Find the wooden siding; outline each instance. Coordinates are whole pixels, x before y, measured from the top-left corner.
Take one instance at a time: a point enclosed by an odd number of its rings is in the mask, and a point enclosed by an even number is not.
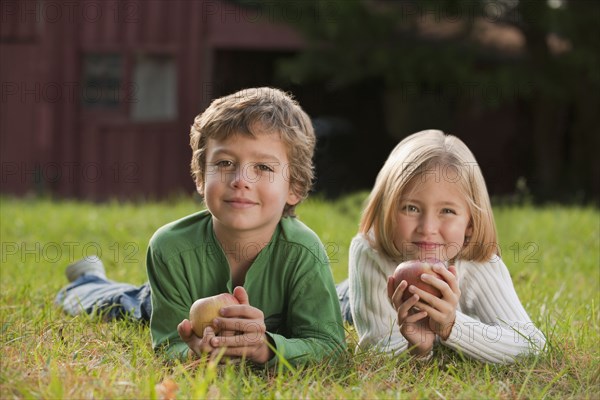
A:
[[[31,77],[36,75],[36,65],[34,61],[37,47],[34,43],[25,45],[3,45],[0,60],[0,69],[2,73],[2,98],[0,102],[0,144],[1,176],[0,187],[2,191],[21,195],[28,191],[36,188],[41,182],[37,182],[35,167],[36,160],[47,144],[46,132],[40,135],[41,125],[47,125],[48,121],[41,122],[48,116],[41,116],[34,82],[30,83]],[[15,64],[19,64],[20,68],[11,68]]]
[[[189,129],[194,117],[210,103],[215,93],[214,53],[219,49],[260,49],[266,51],[298,48],[302,43],[291,29],[264,19],[259,21],[244,17],[245,11],[228,2],[213,0],[83,0],[76,2],[69,0],[38,1],[20,0],[4,2],[0,37],[2,80],[2,95],[0,124],[2,171],[0,190],[4,193],[23,194],[31,192],[97,200],[112,198],[160,198],[176,192],[191,192],[195,189],[189,173]],[[139,122],[131,118],[131,101],[135,101],[134,62],[140,54],[169,56],[174,60],[177,76],[177,117],[171,121]],[[83,90],[82,61],[86,54],[120,54],[123,58],[120,103],[115,109],[98,109],[84,106],[81,99]]]
[[[124,198],[161,198],[175,192],[192,192],[194,188],[189,172],[189,125],[199,110],[191,104],[199,102],[188,84],[197,84],[198,80],[189,76],[202,70],[201,58],[187,56],[200,46],[199,30],[190,22],[192,15],[199,9],[199,2],[179,1],[129,1],[116,6],[114,2],[102,3],[102,14],[112,15],[100,23],[89,23],[81,25],[78,45],[80,56],[86,53],[114,53],[122,55],[125,60],[121,94],[123,101],[119,109],[106,111],[80,109],[76,134],[80,138],[79,149],[80,164],[88,168],[90,176],[82,175],[77,190],[77,197],[102,200],[111,197]],[[130,106],[137,101],[132,71],[137,54],[170,55],[175,60],[178,79],[178,101],[177,118],[171,121],[149,122],[132,122]]]

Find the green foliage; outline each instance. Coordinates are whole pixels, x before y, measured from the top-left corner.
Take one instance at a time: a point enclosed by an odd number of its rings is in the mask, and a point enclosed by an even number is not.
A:
[[[280,72],[298,83],[316,80],[325,80],[333,87],[343,87],[362,80],[379,79],[390,89],[411,82],[429,85],[428,90],[445,90],[450,85],[472,84],[476,82],[483,87],[497,87],[505,93],[519,91],[517,95],[525,97],[537,92],[564,98],[575,96],[573,83],[583,77],[596,87],[600,87],[600,60],[597,39],[599,33],[597,20],[600,15],[600,7],[597,3],[583,0],[565,1],[562,7],[552,9],[545,1],[525,0],[516,2],[457,0],[387,1],[333,0],[329,1],[316,1],[265,3],[264,7],[274,7],[281,20],[297,27],[307,40],[308,47],[296,57],[283,63]],[[476,38],[480,35],[481,23],[490,23],[499,27],[513,27],[524,36],[526,42],[520,53],[515,54],[481,44]],[[569,48],[558,56],[551,55],[547,40],[550,33],[564,41]],[[298,18],[285,18],[295,14]]]
[[[593,150],[599,146],[597,116],[600,100],[600,2],[588,0],[480,0],[412,0],[392,1],[370,0],[309,0],[286,2],[255,2],[285,23],[293,24],[306,40],[306,47],[294,57],[281,62],[279,69],[282,81],[316,85],[324,92],[355,88],[366,84],[379,89],[386,135],[400,139],[417,130],[435,128],[467,134],[470,121],[480,129],[477,145],[486,146],[485,127],[478,114],[495,109],[506,111],[508,119],[519,132],[507,132],[502,135],[518,137],[518,145],[530,156],[518,162],[518,170],[532,182],[532,193],[538,201],[556,200],[573,202],[580,198],[597,200],[600,189],[596,177],[600,170],[600,164]]]
[[[0,198],[1,273],[0,290],[0,398],[161,398],[160,390],[176,385],[173,393],[179,398],[398,398],[598,398],[600,391],[598,370],[599,304],[600,215],[597,208],[502,206],[495,210],[503,256],[512,274],[516,289],[527,311],[549,338],[549,350],[543,357],[523,359],[512,365],[488,365],[465,359],[446,349],[437,349],[433,361],[418,364],[403,355],[394,359],[369,351],[355,352],[357,337],[352,327],[347,327],[348,350],[346,356],[328,363],[295,369],[263,370],[244,365],[228,364],[218,365],[201,360],[183,364],[168,364],[152,352],[148,327],[126,320],[106,323],[90,316],[68,317],[52,305],[53,296],[66,282],[63,272],[66,264],[82,256],[83,248],[91,253],[100,249],[110,278],[139,284],[145,280],[144,255],[148,239],[160,225],[198,210],[201,204],[185,199],[162,203],[115,203],[101,204]],[[299,207],[298,214],[329,246],[329,254],[340,261],[331,265],[337,282],[347,277],[347,246],[356,232],[365,192],[331,202],[314,197]]]

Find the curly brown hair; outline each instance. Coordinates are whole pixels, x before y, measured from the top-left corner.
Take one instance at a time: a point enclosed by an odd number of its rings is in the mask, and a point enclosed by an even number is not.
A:
[[[289,174],[290,186],[295,194],[301,200],[307,197],[314,179],[314,169],[312,160],[316,139],[310,118],[293,97],[279,89],[267,87],[245,89],[214,100],[206,110],[195,118],[190,133],[190,145],[192,149],[191,172],[198,188],[202,191],[205,182],[206,162],[206,148],[209,139],[224,140],[235,134],[254,136],[259,133],[278,134],[286,145],[289,164]],[[295,216],[295,205],[286,204],[282,216]]]

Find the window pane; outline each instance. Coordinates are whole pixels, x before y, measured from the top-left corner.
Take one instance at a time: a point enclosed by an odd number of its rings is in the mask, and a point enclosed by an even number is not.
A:
[[[175,63],[173,57],[161,55],[139,55],[136,61],[134,72],[134,79],[132,99],[132,118],[137,121],[158,120],[170,120],[177,118],[177,101],[176,97],[177,93],[177,76]]]
[[[82,103],[85,108],[92,108],[115,109],[119,107],[120,97],[120,92],[123,70],[123,63],[122,56],[117,54],[85,54],[83,60],[83,73]]]

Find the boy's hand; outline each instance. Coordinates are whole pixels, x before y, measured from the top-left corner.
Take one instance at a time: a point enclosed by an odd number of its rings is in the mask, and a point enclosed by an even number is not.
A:
[[[408,288],[409,292],[417,295],[419,299],[415,306],[420,310],[429,316],[429,326],[432,331],[439,335],[442,340],[447,340],[450,335],[456,316],[456,310],[461,293],[458,285],[456,268],[453,264],[447,269],[439,265],[433,265],[433,271],[445,278],[443,280],[428,274],[422,276],[423,281],[437,288],[442,293],[442,297],[439,298],[414,286]]]
[[[204,353],[211,353],[211,357],[216,356],[217,352],[215,348],[210,345],[210,341],[215,335],[214,330],[209,326],[205,328],[203,337],[198,337],[193,331],[191,322],[187,319],[185,319],[178,325],[177,330],[180,337],[188,346],[190,350],[196,355],[200,355]]]
[[[390,276],[388,279],[387,289],[388,297],[393,307],[397,312],[397,319],[401,334],[403,335],[408,342],[411,349],[411,353],[416,356],[427,356],[432,350],[436,335],[430,328],[426,312],[422,311],[415,311],[414,307],[419,300],[419,295],[414,295],[402,303],[403,292],[407,289],[408,284],[404,279],[394,290],[395,284],[394,277]]]
[[[229,306],[221,309],[221,316],[214,321],[222,331],[232,331],[237,333],[232,336],[212,336],[208,343],[209,347],[218,351],[221,347],[226,347],[223,355],[231,357],[244,357],[256,363],[263,364],[269,361],[274,355],[268,345],[268,339],[266,335],[266,328],[264,320],[264,315],[262,311],[250,305],[247,293],[243,287],[239,286],[234,289],[233,294],[241,304]]]

